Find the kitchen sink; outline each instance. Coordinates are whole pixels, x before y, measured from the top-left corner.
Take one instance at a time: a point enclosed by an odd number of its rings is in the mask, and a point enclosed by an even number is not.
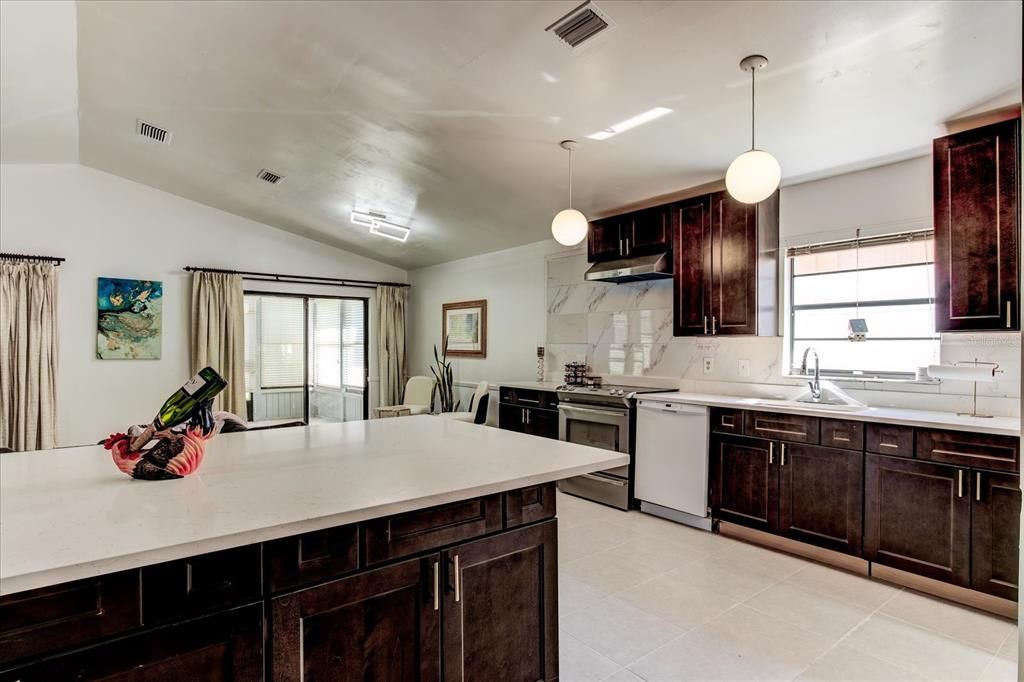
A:
[[[842,402],[814,402],[799,400],[776,399],[766,398],[751,398],[743,401],[743,403],[755,406],[772,407],[782,407],[829,411],[858,412],[867,409],[867,406],[860,404],[853,404]]]

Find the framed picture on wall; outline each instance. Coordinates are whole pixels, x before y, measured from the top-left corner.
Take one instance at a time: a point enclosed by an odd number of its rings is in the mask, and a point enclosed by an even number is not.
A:
[[[487,325],[487,300],[476,300],[443,304],[442,339],[448,338],[448,356],[486,358]]]

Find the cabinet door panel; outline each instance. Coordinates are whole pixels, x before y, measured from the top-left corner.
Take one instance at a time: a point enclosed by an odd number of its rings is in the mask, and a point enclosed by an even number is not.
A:
[[[711,214],[710,197],[703,197],[698,200],[677,205],[672,210],[674,277],[674,336],[692,336],[710,334],[712,265]]]
[[[712,514],[715,518],[733,522],[765,531],[776,532],[778,527],[779,470],[775,442],[739,437],[714,435],[711,439],[710,486]]]
[[[444,600],[444,670],[446,679],[455,681],[496,680],[522,681],[553,680],[558,678],[557,615],[557,522],[552,520],[460,546],[444,553],[444,564],[448,568]]]
[[[439,607],[440,571],[439,556],[435,554],[388,566],[272,599],[272,653],[273,679],[278,681],[323,680],[360,682],[367,680],[402,682],[406,680],[437,680],[440,676],[440,612]]]
[[[863,507],[863,455],[859,452],[807,445],[795,445],[782,443],[780,447],[780,533],[795,539],[853,555],[861,555]]]
[[[936,331],[1016,329],[1020,326],[1017,318],[1019,213],[1019,118],[936,139],[934,143],[934,202],[936,303]]]
[[[969,586],[971,491],[970,470],[926,462],[867,454],[866,461],[864,552],[869,560],[936,579],[963,586]]]
[[[757,243],[756,206],[740,203],[724,192],[713,194],[712,225],[713,244],[712,271],[712,300],[713,333],[731,335],[751,335],[757,333]]]
[[[638,212],[633,224],[628,256],[633,257],[662,253],[668,250],[671,246],[671,209],[667,206],[661,206]]]
[[[533,409],[527,408],[526,413],[527,421],[526,432],[536,436],[554,439],[558,439],[558,431],[559,427],[558,418],[558,413],[554,411],[541,409]]]
[[[595,262],[620,258],[622,254],[624,245],[619,226],[618,217],[613,217],[591,222],[588,235],[588,262]]]
[[[499,428],[519,432],[525,432],[526,428],[525,417],[525,408],[509,404],[499,404]]]
[[[1018,600],[1019,538],[1019,523],[1021,507],[1021,492],[1018,475],[976,471],[972,473],[975,490],[972,506],[972,566],[971,587],[1007,599]]]

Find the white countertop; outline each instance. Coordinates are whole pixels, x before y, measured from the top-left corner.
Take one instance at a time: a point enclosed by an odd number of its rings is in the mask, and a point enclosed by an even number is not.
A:
[[[999,417],[985,418],[962,416],[953,413],[902,408],[868,407],[855,411],[811,407],[807,408],[789,405],[759,404],[752,397],[680,392],[664,392],[638,396],[641,401],[649,400],[666,402],[746,409],[750,410],[826,417],[862,421],[956,430],[1001,435],[1020,436],[1020,419],[1012,417]]]
[[[139,481],[128,478],[114,466],[110,454],[99,445],[0,455],[0,595],[394,514],[628,464],[628,455],[425,415],[409,417],[224,434],[210,441],[198,472],[181,480]]]

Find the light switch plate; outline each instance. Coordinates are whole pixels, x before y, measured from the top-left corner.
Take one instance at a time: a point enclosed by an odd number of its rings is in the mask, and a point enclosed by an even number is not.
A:
[[[740,359],[738,362],[738,375],[741,377],[750,377],[750,359]]]
[[[713,357],[703,357],[703,374],[711,374],[713,371],[714,360]]]

